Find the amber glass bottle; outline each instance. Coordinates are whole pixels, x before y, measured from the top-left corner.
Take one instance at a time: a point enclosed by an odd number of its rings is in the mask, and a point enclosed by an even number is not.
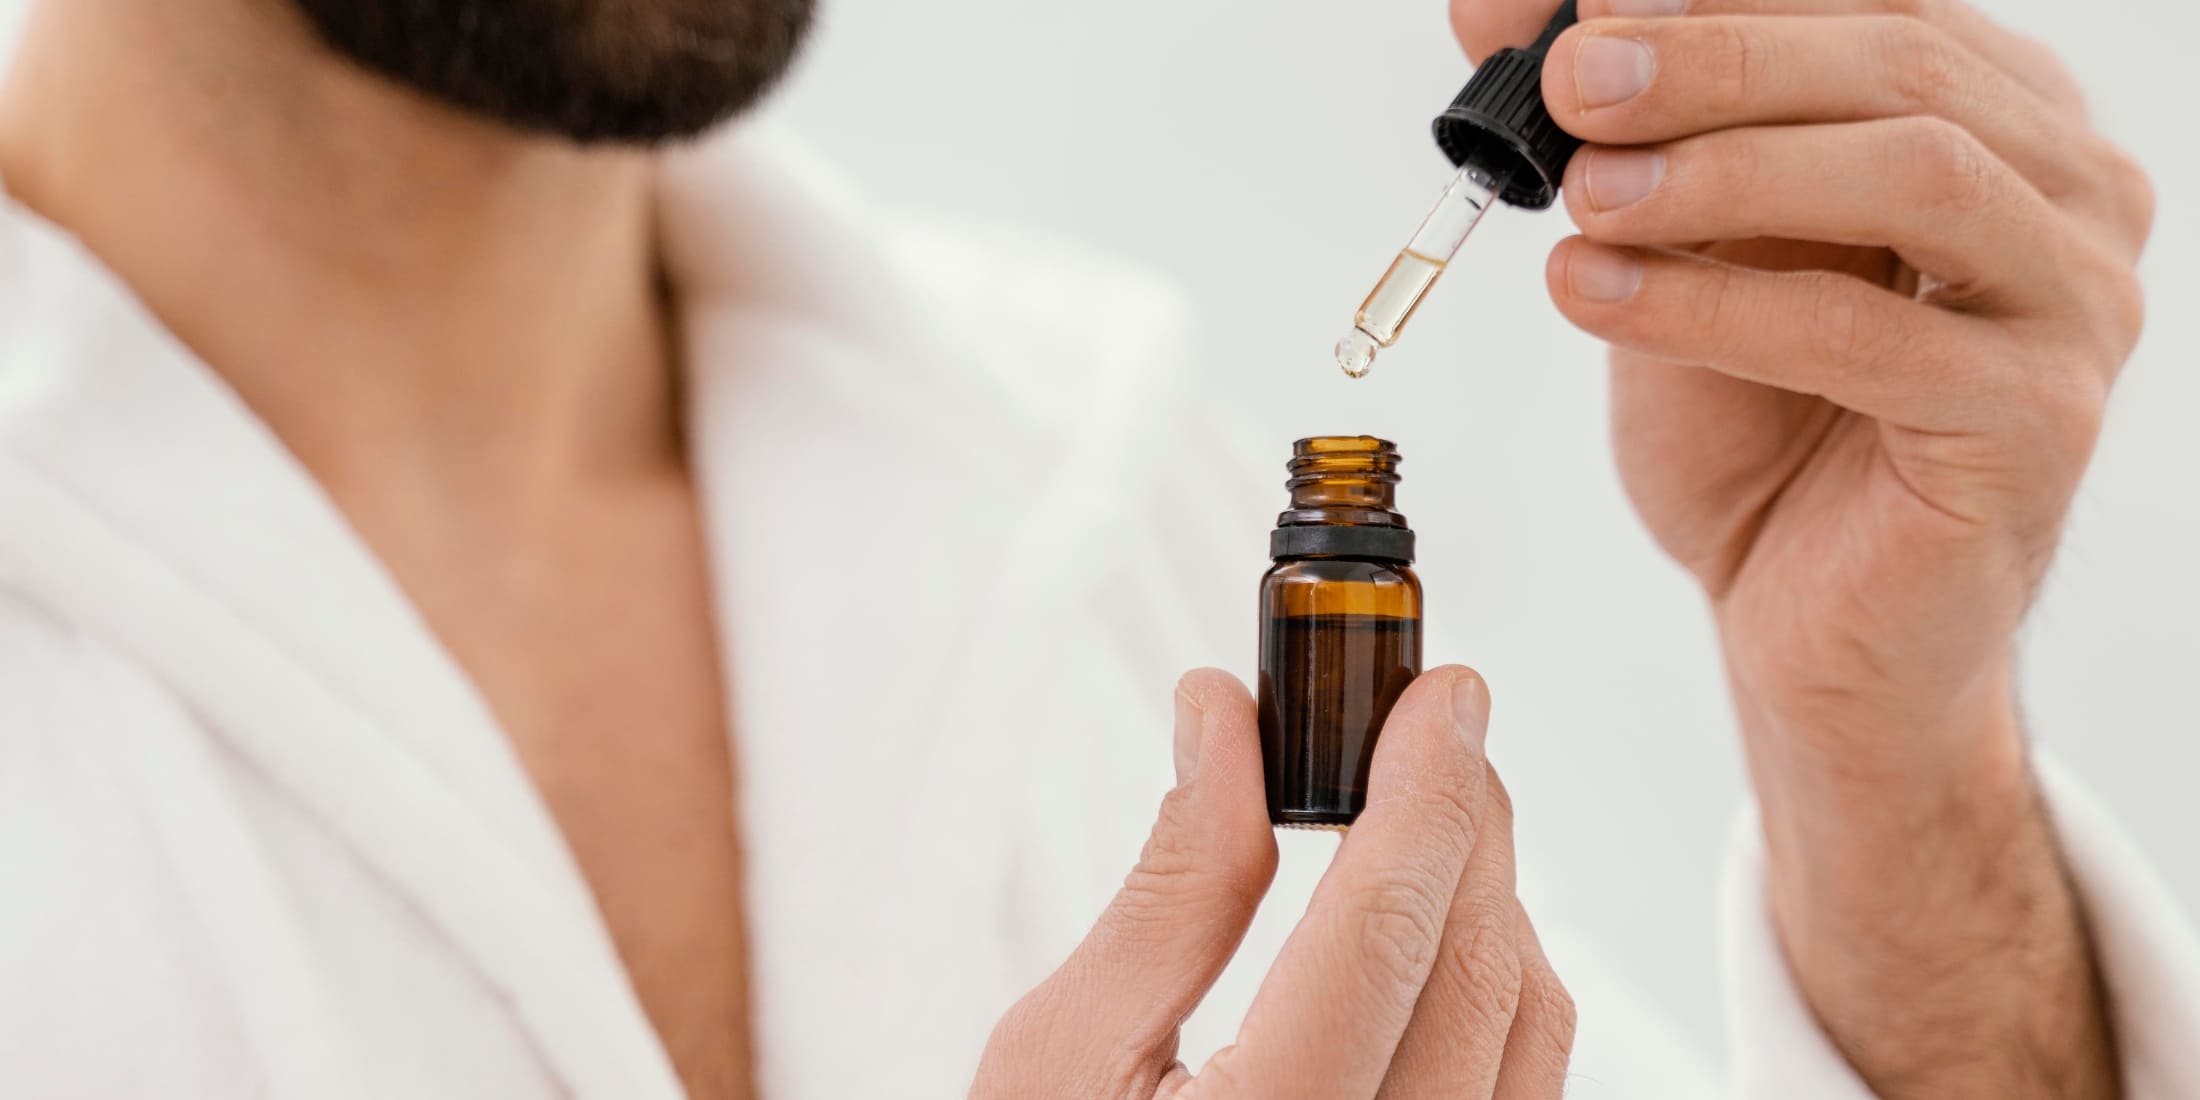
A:
[[[1298,440],[1289,464],[1291,500],[1270,540],[1274,565],[1262,579],[1259,715],[1270,820],[1278,826],[1333,828],[1347,827],[1365,807],[1367,773],[1379,731],[1394,703],[1421,669],[1422,586],[1411,568],[1415,537],[1393,505],[1400,458],[1393,443],[1365,436]]]

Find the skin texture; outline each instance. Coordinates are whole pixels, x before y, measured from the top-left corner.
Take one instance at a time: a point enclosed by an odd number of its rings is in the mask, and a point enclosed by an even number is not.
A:
[[[1136,868],[1090,935],[1063,966],[1008,1013],[992,1036],[971,1095],[979,1100],[1056,1096],[1150,1100],[1330,1100],[1347,1097],[1543,1100],[1560,1096],[1574,1032],[1574,1006],[1552,970],[1514,893],[1511,802],[1484,755],[1490,696],[1478,674],[1456,666],[1425,672],[1402,696],[1385,725],[1372,765],[1368,808],[1345,838],[1302,919],[1264,980],[1234,1042],[1194,1074],[1176,1060],[1180,1027],[1235,952],[1272,877],[1278,855],[1267,816],[1254,700],[1237,680],[1213,669],[1189,674],[1178,687],[1175,734],[1179,775]]]
[[[2152,193],[2129,158],[2089,130],[2072,81],[2040,44],[2007,32],[1956,0],[1587,0],[1546,66],[1544,92],[1559,123],[1592,143],[1571,164],[1564,194],[1581,233],[1550,258],[1551,295],[1569,320],[1611,343],[1614,445],[1633,502],[1668,552],[1697,576],[1716,614],[1769,852],[1770,905],[1793,972],[1829,1036],[1885,1097],[2116,1096],[2113,1044],[2082,917],[2031,781],[2012,680],[2013,637],[2053,555],[2065,513],[2094,446],[2110,387],[2138,337],[2142,308],[2134,267],[2151,225]],[[1458,0],[1453,23],[1471,55],[1531,37],[1552,7],[1532,0]]]
[[[530,137],[367,74],[326,49],[290,4],[248,0],[48,0],[35,8],[0,100],[0,169],[14,198],[75,234],[255,411],[320,482],[489,703],[577,858],[644,1007],[692,1095],[709,1100],[752,1095],[748,985],[731,755],[699,520],[680,432],[672,346],[656,276],[647,156]]]

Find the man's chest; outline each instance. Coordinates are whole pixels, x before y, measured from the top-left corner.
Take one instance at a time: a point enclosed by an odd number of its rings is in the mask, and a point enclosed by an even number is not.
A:
[[[741,852],[735,827],[735,776],[707,567],[692,505],[678,496],[653,495],[573,516],[532,549],[494,563],[439,562],[412,578],[398,575],[489,704],[580,867],[637,994],[690,1093],[699,1100],[750,1097],[753,1067]]]

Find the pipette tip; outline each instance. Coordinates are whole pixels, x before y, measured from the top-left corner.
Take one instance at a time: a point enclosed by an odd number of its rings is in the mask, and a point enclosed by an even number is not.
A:
[[[1335,348],[1336,361],[1346,375],[1355,379],[1365,377],[1371,370],[1380,346],[1379,342],[1372,336],[1355,327],[1338,342]]]

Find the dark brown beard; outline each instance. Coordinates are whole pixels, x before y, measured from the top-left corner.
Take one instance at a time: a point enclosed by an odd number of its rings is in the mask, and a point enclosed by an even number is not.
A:
[[[756,103],[788,69],[811,23],[813,0],[293,0],[323,40],[341,54],[378,73],[464,110],[519,128],[583,142],[649,143],[696,134]]]

